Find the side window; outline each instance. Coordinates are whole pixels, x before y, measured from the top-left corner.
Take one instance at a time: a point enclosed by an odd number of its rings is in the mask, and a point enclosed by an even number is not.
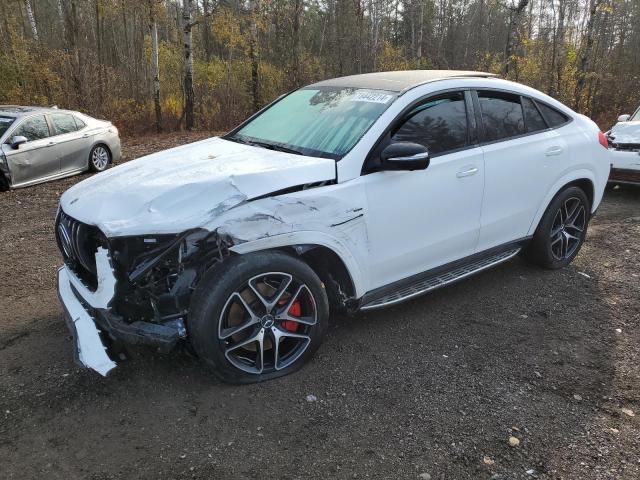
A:
[[[80,130],[86,126],[86,123],[84,122],[79,118],[75,116],[74,117],[77,130]]]
[[[544,130],[548,127],[533,101],[527,97],[522,97],[522,105],[524,113],[526,128],[528,133]]]
[[[485,141],[493,141],[505,139],[516,136],[521,135],[525,133],[523,112],[519,96],[512,94],[500,92],[482,91],[478,91],[478,98],[480,105],[485,135]]]
[[[408,114],[407,119],[391,136],[392,142],[412,142],[424,145],[432,155],[442,153],[460,148],[467,145],[468,131],[464,94],[459,91],[429,100],[415,108]]]
[[[49,128],[44,115],[39,115],[27,119],[20,124],[12,134],[12,136],[22,136],[26,137],[28,141],[33,141],[49,137],[50,135]]]
[[[51,114],[50,117],[55,130],[55,134],[58,135],[73,132],[77,130],[76,124],[73,116],[69,114]]]
[[[540,102],[536,102],[537,106],[539,107],[542,114],[546,120],[550,127],[554,128],[560,126],[568,121],[569,119],[566,115],[553,108],[546,105]]]

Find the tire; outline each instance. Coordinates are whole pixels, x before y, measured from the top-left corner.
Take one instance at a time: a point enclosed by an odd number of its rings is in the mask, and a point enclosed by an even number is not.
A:
[[[205,366],[225,382],[242,384],[259,382],[283,376],[298,370],[311,358],[322,342],[328,320],[329,308],[327,296],[323,283],[311,268],[301,260],[280,252],[272,251],[233,256],[208,271],[199,284],[192,298],[188,324],[188,332],[192,347]]]
[[[109,149],[104,145],[100,144],[93,147],[90,153],[89,158],[89,170],[95,172],[101,172],[107,169],[111,163],[112,159],[111,153]]]
[[[1,173],[0,174],[0,192],[4,192],[9,190],[9,183],[5,176]]]
[[[524,252],[525,257],[532,263],[548,269],[557,269],[567,266],[577,255],[584,241],[590,217],[590,203],[586,194],[580,187],[571,186],[558,193],[550,203],[537,228],[531,241]]]

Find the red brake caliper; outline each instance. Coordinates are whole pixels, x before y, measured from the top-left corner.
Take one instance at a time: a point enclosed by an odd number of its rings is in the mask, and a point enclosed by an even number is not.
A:
[[[299,300],[297,300],[289,307],[288,314],[294,317],[301,317],[301,305]],[[294,321],[289,320],[281,321],[282,328],[288,331],[295,332],[299,329],[299,323]],[[286,299],[279,302],[279,305],[283,305],[287,303]]]

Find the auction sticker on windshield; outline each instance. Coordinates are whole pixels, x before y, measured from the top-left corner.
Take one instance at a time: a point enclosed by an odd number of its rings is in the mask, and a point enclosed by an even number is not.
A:
[[[394,96],[387,94],[375,91],[365,90],[356,90],[350,99],[351,101],[358,102],[379,103],[384,104],[388,103]]]

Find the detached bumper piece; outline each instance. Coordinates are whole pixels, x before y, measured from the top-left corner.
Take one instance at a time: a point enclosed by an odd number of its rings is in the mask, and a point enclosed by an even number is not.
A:
[[[58,270],[58,294],[65,311],[65,317],[69,328],[73,336],[75,345],[74,357],[80,365],[94,370],[105,377],[117,364],[111,360],[107,353],[99,332],[94,321],[77,298],[73,291],[66,266]]]

